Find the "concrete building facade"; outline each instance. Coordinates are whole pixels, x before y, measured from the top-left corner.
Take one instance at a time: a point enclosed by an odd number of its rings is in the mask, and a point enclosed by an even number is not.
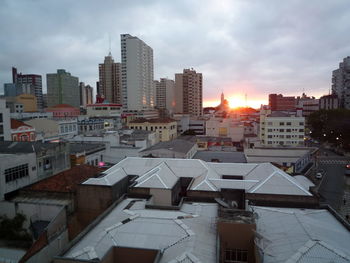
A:
[[[295,147],[304,145],[305,125],[305,118],[294,115],[287,114],[282,112],[273,112],[272,114],[270,110],[261,109],[260,118],[260,135],[261,145],[266,146],[280,146],[282,145]]]
[[[85,85],[84,82],[80,82],[79,84],[80,92],[80,106],[85,107],[86,107],[87,104],[92,104],[93,102],[93,87],[92,87],[89,85]]]
[[[80,96],[79,81],[78,77],[74,77],[68,72],[63,69],[58,69],[56,73],[51,73],[46,75],[47,79],[47,89],[48,107],[54,106],[58,104],[68,104],[75,107],[80,108]]]
[[[272,111],[282,111],[295,110],[296,106],[296,100],[294,96],[287,97],[282,95],[283,94],[269,94],[269,105]]]
[[[350,56],[348,56],[339,64],[339,68],[333,71],[332,76],[332,94],[336,94],[338,97],[340,101],[340,107],[348,109],[350,109]]]
[[[11,136],[10,129],[11,131],[10,120],[10,111],[7,107],[6,109],[6,101],[4,100],[0,100],[0,141],[9,141],[11,140]]]
[[[41,75],[31,74],[27,74],[17,73],[17,69],[13,67],[12,69],[12,73],[13,83],[20,85],[30,85],[30,94],[35,96],[37,100],[37,107],[40,111],[44,108],[43,101],[42,82],[42,78]]]
[[[99,95],[103,95],[104,99],[111,103],[115,103],[120,104],[121,102],[121,63],[115,63],[110,52],[105,58],[103,63],[99,64]]]
[[[327,95],[320,97],[319,102],[319,109],[323,109],[327,110],[334,109],[338,109],[339,107],[339,99],[337,95],[335,94],[331,95]]]
[[[190,114],[192,116],[202,116],[203,112],[203,107],[202,103],[203,96],[203,92],[202,73],[198,73],[192,69],[184,69],[183,73],[179,73],[175,74],[175,112],[178,113]]]
[[[137,37],[126,34],[121,34],[121,58],[122,62],[121,66],[122,86],[122,104],[125,109],[136,111],[147,110],[153,108],[155,104],[154,73],[153,66],[153,49]]]
[[[172,114],[174,112],[175,100],[175,89],[174,91],[175,86],[175,82],[172,80],[165,78],[161,78],[159,81],[157,80],[154,81],[156,93],[156,106],[157,108],[162,110],[166,110],[168,114]]]

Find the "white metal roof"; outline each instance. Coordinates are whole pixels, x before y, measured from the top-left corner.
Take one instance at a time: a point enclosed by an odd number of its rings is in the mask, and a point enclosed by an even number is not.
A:
[[[283,194],[311,196],[305,181],[301,182],[269,163],[252,164],[240,163],[208,163],[201,160],[193,159],[152,158],[151,158],[128,157],[104,172],[107,176],[97,179],[93,177],[83,184],[99,184],[110,185],[118,181],[128,175],[138,175],[136,187],[158,188],[171,189],[176,183],[180,177],[189,177],[194,179],[190,186],[190,190],[201,191],[219,191],[224,188],[227,189],[243,189],[250,193],[275,194]],[[235,179],[223,179],[223,175],[230,176],[241,176],[243,180]]]
[[[350,262],[349,250],[350,238],[350,232],[335,218],[327,210],[280,208],[272,208],[253,206],[252,208],[258,217],[257,222],[257,231],[259,238],[256,244],[263,250],[263,261],[267,263],[272,262],[341,262]],[[333,261],[328,261],[325,259],[336,259]]]
[[[203,204],[199,203],[191,204],[183,204],[181,211],[152,210],[144,208],[146,200],[125,199],[107,215],[89,232],[62,256],[66,258],[85,259],[102,258],[112,246],[118,246],[140,248],[158,249],[163,253],[160,262],[178,262],[182,258],[196,258],[201,262],[215,262],[216,258],[216,234],[215,219],[217,216],[217,204]],[[136,202],[128,209],[123,209],[132,201]]]

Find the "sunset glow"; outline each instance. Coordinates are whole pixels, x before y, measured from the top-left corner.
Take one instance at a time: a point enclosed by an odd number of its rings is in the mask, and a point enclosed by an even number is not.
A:
[[[267,100],[251,99],[248,98],[246,103],[244,96],[240,95],[236,95],[238,96],[230,96],[226,98],[228,100],[230,108],[245,107],[247,106],[250,107],[257,109],[259,109],[262,103],[263,104],[265,105],[269,103],[268,102]],[[203,105],[203,107],[215,107],[219,105],[220,104],[220,100],[204,100]]]

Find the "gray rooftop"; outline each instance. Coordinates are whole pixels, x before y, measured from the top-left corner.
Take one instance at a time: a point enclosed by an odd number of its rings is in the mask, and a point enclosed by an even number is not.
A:
[[[87,153],[96,151],[100,151],[105,149],[105,145],[104,144],[86,143],[73,143],[71,142],[69,143],[70,147],[70,153],[77,154],[75,153],[87,152]]]
[[[52,143],[32,142],[22,142],[4,141],[0,142],[0,153],[12,154],[25,153],[30,153],[43,151],[56,148],[59,145],[56,143]]]
[[[233,152],[213,151],[199,151],[194,155],[193,159],[199,159],[207,162],[211,162],[213,159],[217,159],[219,162],[226,163],[247,163],[246,158],[244,153],[242,152]]]
[[[154,249],[160,250],[162,254],[160,262],[206,262],[211,263],[216,261],[216,228],[215,223],[218,208],[216,204],[198,203],[187,203],[183,204],[180,210],[176,211],[145,209],[146,200],[139,200],[129,198],[124,200],[108,214],[89,232],[84,236],[62,256],[65,258],[71,258],[83,260],[87,260],[97,258],[101,259],[112,246]],[[189,259],[198,261],[180,261]],[[132,207],[126,208],[129,204]]]
[[[160,142],[140,152],[147,152],[149,151],[162,149],[169,150],[174,152],[187,153],[191,150],[196,143],[186,140],[179,139],[175,139],[171,141]]]
[[[280,208],[272,208],[255,206],[251,208],[257,215],[257,230],[258,236],[256,244],[263,252],[263,257],[262,261],[267,263],[286,262],[291,263],[302,262],[309,263],[350,262],[349,243],[350,245],[350,233],[328,210],[312,209]]]

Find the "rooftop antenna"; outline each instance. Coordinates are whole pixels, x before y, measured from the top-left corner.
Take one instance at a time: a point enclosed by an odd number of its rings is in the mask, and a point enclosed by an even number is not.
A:
[[[109,32],[109,56],[111,56],[111,37]]]

